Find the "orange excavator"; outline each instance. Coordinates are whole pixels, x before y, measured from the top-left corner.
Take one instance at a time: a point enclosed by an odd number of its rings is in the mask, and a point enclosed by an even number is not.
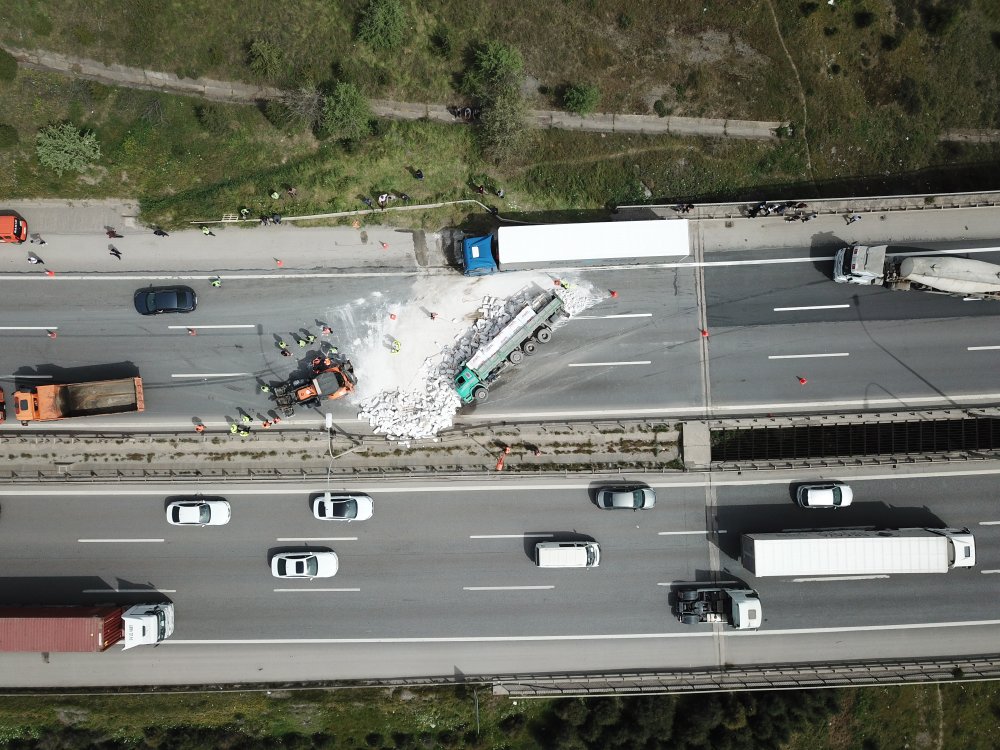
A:
[[[314,359],[311,364],[312,372],[306,377],[296,375],[274,389],[274,393],[277,404],[286,416],[292,416],[294,406],[319,406],[322,400],[335,400],[345,396],[353,391],[357,382],[352,363],[346,359],[334,359],[328,356],[322,356]]]

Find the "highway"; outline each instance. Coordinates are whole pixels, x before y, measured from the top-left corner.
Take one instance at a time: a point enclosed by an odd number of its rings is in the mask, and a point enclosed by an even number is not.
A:
[[[307,502],[317,486],[202,486],[201,491],[226,495],[233,506],[233,520],[224,527],[184,528],[166,524],[163,505],[176,489],[168,486],[13,487],[2,490],[0,599],[68,603],[171,599],[177,607],[175,636],[158,647],[92,657],[86,680],[138,679],[139,665],[166,664],[166,682],[250,679],[245,664],[227,662],[220,654],[246,653],[267,667],[272,678],[294,679],[281,655],[312,647],[332,678],[357,675],[368,652],[370,676],[427,676],[486,669],[508,673],[533,671],[541,643],[557,646],[540,663],[584,670],[614,663],[651,668],[790,660],[798,650],[810,661],[859,657],[865,652],[906,655],[906,648],[931,649],[920,653],[976,653],[983,648],[980,632],[995,632],[1000,581],[1000,519],[995,500],[996,474],[918,470],[889,478],[873,473],[854,479],[856,506],[837,512],[807,511],[794,506],[790,489],[803,473],[745,479],[730,476],[712,483],[722,580],[745,580],[760,591],[766,619],[760,632],[750,634],[681,625],[672,618],[668,601],[672,585],[709,579],[714,542],[706,532],[706,484],[688,476],[651,482],[658,492],[657,508],[637,513],[598,510],[591,500],[600,480],[384,483],[357,487],[373,494],[376,511],[371,521],[343,524],[313,520]],[[945,574],[858,580],[752,579],[736,561],[739,533],[839,526],[912,526],[969,526],[977,537],[977,568]],[[266,562],[273,551],[306,547],[338,551],[341,570],[334,578],[289,582],[272,578]],[[540,570],[531,561],[534,542],[548,539],[596,539],[602,546],[602,566],[592,570]],[[81,655],[50,655],[50,667],[30,679],[84,679],[74,672]],[[33,663],[38,655],[3,655],[0,664]],[[935,641],[930,634],[944,630],[969,640]],[[0,684],[20,684],[25,676],[7,671]],[[212,657],[199,667],[186,660],[196,654]],[[368,649],[377,643],[388,647],[375,657]]]

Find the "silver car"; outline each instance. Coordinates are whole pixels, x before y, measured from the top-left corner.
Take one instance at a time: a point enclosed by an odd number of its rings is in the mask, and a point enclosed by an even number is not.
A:
[[[848,485],[838,482],[827,482],[823,483],[805,484],[797,489],[796,498],[799,505],[804,508],[819,508],[826,509],[841,508],[850,506],[853,500],[853,491]]]
[[[336,575],[339,568],[339,559],[336,553],[332,551],[317,551],[313,552],[290,552],[276,553],[271,560],[271,568],[273,576],[278,578],[297,579],[327,578]]]
[[[169,523],[175,525],[213,526],[227,524],[231,518],[231,509],[229,504],[225,499],[217,497],[196,497],[175,500],[169,503],[166,510],[166,517]]]
[[[360,493],[341,493],[325,492],[315,497],[312,502],[312,508],[314,517],[320,520],[330,520],[347,522],[369,520],[373,514],[373,501],[370,496]]]
[[[597,506],[603,509],[629,509],[633,510],[654,508],[655,504],[655,491],[651,488],[645,487],[623,488],[605,488],[598,491],[597,496]]]

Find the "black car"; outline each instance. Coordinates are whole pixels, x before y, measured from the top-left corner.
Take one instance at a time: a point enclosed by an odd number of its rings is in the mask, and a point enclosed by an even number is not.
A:
[[[164,313],[185,313],[193,311],[197,304],[197,296],[191,288],[182,286],[176,287],[151,287],[136,291],[134,297],[135,308],[141,315],[154,315]]]

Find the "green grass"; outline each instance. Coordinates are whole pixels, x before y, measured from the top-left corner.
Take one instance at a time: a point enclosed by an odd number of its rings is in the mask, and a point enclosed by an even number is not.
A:
[[[143,740],[158,742],[203,736],[206,746],[239,746],[238,735],[249,739],[286,736],[291,745],[296,735],[325,737],[326,747],[504,747],[515,750],[534,746],[525,725],[545,709],[545,701],[512,701],[492,697],[488,688],[478,688],[480,732],[477,736],[473,687],[451,687],[435,689],[372,689],[325,691],[287,691],[180,695],[55,697],[0,697],[0,749],[12,740],[38,737],[50,733],[61,733],[66,737],[59,747],[87,747],[83,742],[108,737],[130,745]],[[512,726],[500,722],[514,714],[524,717]],[[365,738],[376,732],[383,740],[370,745]]]
[[[1000,725],[1000,683],[994,682],[856,689],[840,691],[841,713],[832,717],[828,725],[797,734],[784,750],[891,750],[908,747],[912,750],[948,750],[955,747],[964,750],[991,750],[997,747],[996,734]]]

